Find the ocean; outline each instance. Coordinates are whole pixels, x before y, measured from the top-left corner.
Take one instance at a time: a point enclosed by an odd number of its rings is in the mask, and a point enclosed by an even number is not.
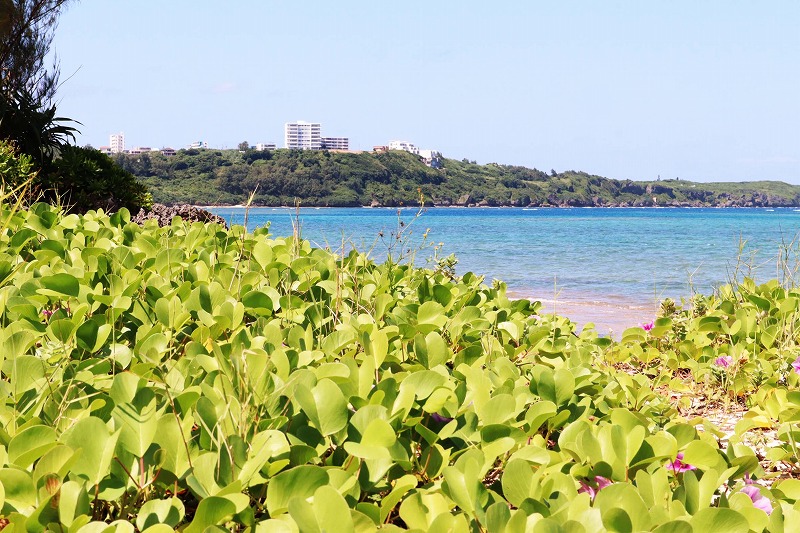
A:
[[[414,208],[300,208],[252,208],[246,213],[249,230],[269,224],[272,235],[291,236],[294,224],[299,222],[302,237],[319,246],[336,250],[357,248],[381,262],[388,255],[414,253],[416,265],[425,266],[438,257],[456,254],[456,272],[461,275],[469,271],[484,276],[488,284],[495,278],[506,282],[510,295],[543,301],[548,312],[556,311],[582,324],[593,322],[599,331],[619,330],[653,318],[661,300],[669,296],[679,302],[695,293],[710,294],[718,286],[748,276],[760,281],[784,277],[788,265],[790,275],[800,265],[800,243],[796,240],[800,231],[800,209],[786,208],[765,209],[673,208],[428,208],[421,211]],[[211,208],[232,224],[243,224],[246,212],[244,208]]]

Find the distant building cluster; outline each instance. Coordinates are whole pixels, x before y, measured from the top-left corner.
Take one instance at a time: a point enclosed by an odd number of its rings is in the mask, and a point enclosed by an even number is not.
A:
[[[284,145],[286,149],[307,150],[321,150],[350,151],[349,137],[322,137],[322,123],[299,121],[285,123],[284,130]],[[434,168],[440,168],[442,156],[440,152],[430,149],[421,149],[409,141],[391,140],[388,145],[373,146],[373,152],[383,152],[391,150],[401,150],[419,156],[425,164]],[[133,155],[154,152],[159,152],[166,156],[173,156],[177,153],[176,149],[169,147],[158,149],[146,146],[142,146],[126,149],[124,132],[110,135],[109,145],[99,147],[100,151],[109,155],[124,153]],[[251,146],[243,142],[239,149],[243,149],[249,146],[259,151],[274,150],[278,147],[273,143],[257,143]],[[195,141],[188,145],[186,149],[209,149],[208,143],[203,141]]]
[[[97,149],[106,155],[125,154],[130,154],[134,155],[153,152],[159,152],[163,155],[168,156],[173,156],[177,153],[175,149],[168,147],[156,149],[150,147],[142,146],[126,149],[125,144],[125,137],[123,132],[110,135],[109,146],[102,146]],[[194,143],[197,144],[204,144],[205,148],[209,147],[207,143]]]

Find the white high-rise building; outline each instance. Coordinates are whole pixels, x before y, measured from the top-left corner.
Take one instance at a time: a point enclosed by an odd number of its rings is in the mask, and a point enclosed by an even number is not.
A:
[[[112,134],[110,137],[110,151],[112,154],[117,153],[123,153],[125,149],[125,144],[124,133],[120,132],[119,134]]]
[[[300,121],[292,123],[285,123],[285,147],[289,149],[304,149],[317,150],[322,148],[321,124]]]

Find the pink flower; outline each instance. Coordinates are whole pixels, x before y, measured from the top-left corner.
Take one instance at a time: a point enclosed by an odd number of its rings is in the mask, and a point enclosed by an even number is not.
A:
[[[793,369],[796,374],[800,374],[800,356],[798,356],[792,364]]]
[[[437,413],[432,413],[431,416],[431,420],[432,420],[438,423],[444,423],[452,421],[453,419]]]
[[[585,493],[589,494],[591,500],[593,501],[596,494],[596,490],[590,485],[584,481],[580,481],[580,486],[577,492],[579,493]]]
[[[654,326],[654,321],[651,321],[651,322],[643,324],[641,326],[644,330],[648,332],[652,330]]]
[[[676,473],[680,473],[691,470],[696,470],[695,466],[682,462],[684,455],[682,452],[679,452],[676,457],[675,461],[668,461],[666,467],[668,470],[672,470]]]
[[[613,483],[610,479],[600,476],[595,476],[595,480],[598,486],[598,490],[599,490],[608,486],[612,484]]]
[[[769,498],[762,495],[757,485],[749,484],[741,489],[741,492],[745,493],[751,500],[756,508],[760,509],[769,515],[774,510]]]
[[[595,500],[594,499],[597,493],[602,489],[612,484],[613,482],[607,478],[600,476],[595,476],[594,481],[597,487],[596,489],[586,481],[580,481],[580,487],[577,492],[580,493],[585,493],[589,494],[591,500]]]
[[[733,360],[732,356],[720,356],[715,359],[714,364],[719,367],[726,368],[727,368],[732,364]]]

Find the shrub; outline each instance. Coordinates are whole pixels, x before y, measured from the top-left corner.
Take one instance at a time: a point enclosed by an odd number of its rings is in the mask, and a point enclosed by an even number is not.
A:
[[[33,161],[30,155],[24,154],[18,154],[15,145],[8,141],[0,140],[0,176],[3,186],[13,188],[23,183],[32,177],[35,173],[33,169]]]
[[[137,181],[134,175],[115,164],[113,160],[95,149],[72,146],[65,146],[62,150],[60,158],[54,161],[53,167],[41,184],[45,198],[54,203],[62,203],[74,212],[85,212],[92,209],[103,209],[108,212],[116,211],[123,207],[136,212],[141,208],[149,208],[152,204],[152,199],[145,186]]]

